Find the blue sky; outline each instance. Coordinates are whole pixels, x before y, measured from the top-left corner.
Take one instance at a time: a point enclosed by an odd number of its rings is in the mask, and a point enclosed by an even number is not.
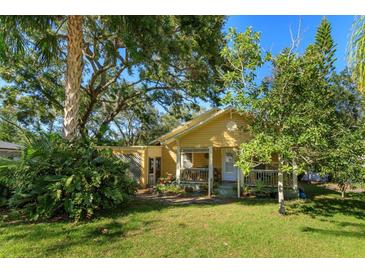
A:
[[[253,30],[261,32],[261,46],[264,50],[268,50],[274,55],[278,54],[283,48],[290,46],[291,42],[289,28],[291,27],[294,36],[296,35],[298,28],[299,21],[301,20],[301,42],[299,52],[303,52],[308,45],[314,41],[315,34],[318,27],[323,16],[261,16],[246,15],[242,16],[229,16],[225,27],[225,31],[230,27],[235,27],[239,31],[244,31],[247,27],[252,26]],[[351,28],[354,18],[353,16],[327,16],[332,26],[332,35],[336,45],[336,56],[337,60],[335,64],[337,71],[343,70],[346,66],[346,55],[347,43],[350,34]],[[258,73],[258,79],[261,79],[265,76],[270,75],[270,65],[265,65]]]

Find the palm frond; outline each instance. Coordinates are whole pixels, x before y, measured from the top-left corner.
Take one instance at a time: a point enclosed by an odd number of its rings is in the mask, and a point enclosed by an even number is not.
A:
[[[356,82],[360,91],[365,93],[365,16],[360,16],[355,19],[352,27],[352,31],[350,39],[347,57],[348,61],[348,65],[351,71],[353,78]]]

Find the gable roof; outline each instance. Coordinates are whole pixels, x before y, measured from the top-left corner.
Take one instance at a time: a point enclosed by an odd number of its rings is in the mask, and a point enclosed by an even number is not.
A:
[[[0,149],[7,150],[20,150],[21,148],[21,146],[17,144],[7,142],[3,141],[0,141]]]
[[[225,113],[230,110],[232,109],[228,108],[222,109],[216,108],[214,108],[210,110],[205,112],[191,120],[183,124],[162,136],[156,139],[149,144],[156,145],[163,143],[167,143],[176,138],[184,135],[194,129],[203,125],[209,121]]]

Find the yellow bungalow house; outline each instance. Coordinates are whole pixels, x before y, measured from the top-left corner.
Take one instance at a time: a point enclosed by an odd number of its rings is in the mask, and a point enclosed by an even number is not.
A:
[[[247,125],[249,117],[238,113],[232,109],[220,109],[214,108],[196,117],[153,141],[147,146],[117,147],[112,147],[114,153],[129,160],[133,176],[137,179],[142,187],[156,184],[160,177],[165,177],[169,175],[175,175],[178,183],[194,185],[208,184],[208,195],[210,195],[213,187],[213,182],[222,182],[230,189],[237,186],[237,190],[244,184],[248,184],[263,180],[267,185],[277,186],[277,172],[275,168],[275,160],[271,166],[259,167],[248,176],[244,178],[241,173],[235,166],[235,155],[240,144],[249,140],[250,136],[247,131],[242,130]],[[289,185],[289,179],[285,183]]]

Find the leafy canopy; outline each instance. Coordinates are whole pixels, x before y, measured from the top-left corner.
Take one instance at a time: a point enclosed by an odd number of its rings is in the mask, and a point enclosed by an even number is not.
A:
[[[293,171],[293,160],[298,164],[298,172],[315,169],[324,173],[331,174],[338,183],[351,182],[355,181],[355,173],[360,180],[363,168],[362,159],[365,154],[363,116],[364,107],[363,100],[350,78],[344,73],[338,74],[331,72],[334,59],[333,55],[334,49],[328,23],[325,19],[319,28],[315,44],[308,46],[304,54],[300,55],[291,48],[285,49],[271,60],[273,71],[272,76],[265,79],[259,86],[253,80],[254,73],[248,69],[255,69],[261,65],[263,60],[259,45],[258,33],[254,34],[249,28],[243,35],[248,39],[237,39],[238,35],[230,37],[230,48],[225,49],[223,54],[226,58],[227,72],[223,77],[229,92],[224,101],[234,106],[240,111],[248,113],[251,120],[247,129],[251,134],[251,141],[241,144],[237,164],[246,174],[258,164],[271,164],[273,160],[278,162],[278,169],[284,172]],[[246,67],[236,65],[242,63],[236,60],[237,56],[244,58]]]
[[[93,136],[100,140],[109,129],[110,125],[119,114],[127,110],[132,110],[144,102],[166,109],[179,115],[182,106],[196,108],[199,101],[207,101],[217,105],[222,91],[216,69],[221,63],[220,51],[223,45],[223,37],[221,29],[225,21],[223,16],[85,16],[83,21],[84,43],[83,55],[84,67],[81,86],[80,131],[85,135]],[[0,44],[3,49],[1,61],[0,77],[7,83],[2,89],[1,105],[5,107],[9,105],[14,106],[20,123],[31,128],[36,122],[44,129],[59,129],[61,122],[64,97],[63,91],[66,59],[66,16],[15,17],[3,16],[0,19]]]

